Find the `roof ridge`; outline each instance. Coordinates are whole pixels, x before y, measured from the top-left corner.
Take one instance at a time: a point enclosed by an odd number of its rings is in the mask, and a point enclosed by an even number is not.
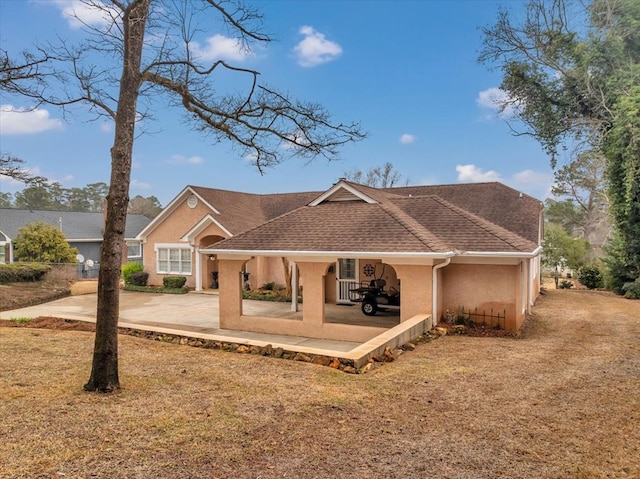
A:
[[[438,237],[432,233],[412,217],[406,213],[398,206],[391,202],[382,202],[378,205],[391,216],[395,218],[410,232],[420,241],[433,251],[447,251],[452,249],[451,246],[444,242]]]
[[[316,194],[316,193],[320,194],[325,191],[317,191],[313,190],[305,191],[288,192],[270,193],[257,193],[234,190],[208,187],[195,185],[189,185],[187,186],[193,189],[198,189],[211,191],[215,191],[234,194],[252,196],[260,198],[264,198],[279,195],[295,195]]]
[[[498,225],[488,220],[453,204],[436,195],[428,195],[441,204],[467,219],[481,228],[517,249],[521,249],[530,247],[532,242],[512,231]]]

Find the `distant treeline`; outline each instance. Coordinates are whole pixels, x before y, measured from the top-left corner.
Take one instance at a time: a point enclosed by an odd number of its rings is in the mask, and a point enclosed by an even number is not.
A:
[[[98,212],[103,211],[103,204],[107,195],[109,186],[105,183],[101,182],[87,185],[83,188],[63,188],[59,182],[49,183],[42,181],[34,181],[20,191],[15,194],[0,192],[0,207],[21,209],[59,211]],[[129,201],[129,214],[141,214],[151,218],[155,217],[162,209],[158,199],[154,196],[144,197],[137,195]]]

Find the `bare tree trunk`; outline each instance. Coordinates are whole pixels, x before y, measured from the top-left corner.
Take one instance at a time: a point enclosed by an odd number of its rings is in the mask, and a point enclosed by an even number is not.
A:
[[[146,21],[151,0],[139,0],[131,3],[125,11],[122,21],[124,33],[124,51],[123,68],[120,84],[118,105],[115,122],[115,139],[111,150],[112,164],[110,184],[106,207],[106,219],[98,285],[98,296],[96,330],[91,377],[83,389],[90,391],[110,392],[120,388],[118,370],[118,329],[119,307],[119,286],[127,211],[129,199],[129,191],[137,102],[141,81],[140,69]]]
[[[292,275],[289,261],[286,257],[282,257],[282,262],[284,269],[285,281],[286,295],[292,297]]]

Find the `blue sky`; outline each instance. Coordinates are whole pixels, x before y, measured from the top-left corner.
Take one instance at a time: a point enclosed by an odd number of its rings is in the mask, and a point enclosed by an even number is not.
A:
[[[320,103],[330,111],[335,122],[358,121],[369,138],[343,148],[339,163],[320,159],[308,165],[293,159],[261,174],[226,143],[212,144],[212,138],[190,131],[177,113],[156,105],[157,120],[144,126],[149,132],[136,139],[130,195],[156,196],[164,206],[188,184],[258,193],[325,190],[348,171],[369,169],[390,162],[410,185],[489,181],[499,181],[542,200],[547,196],[553,177],[548,158],[535,141],[523,136],[515,137],[498,113],[494,100],[499,95],[500,73],[475,62],[483,39],[479,27],[493,25],[500,4],[522,17],[524,1],[404,1],[272,0],[253,3],[265,14],[265,27],[277,41],[243,56],[222,30],[212,30],[198,38],[202,56],[227,59],[235,64],[260,70],[262,81],[299,98]],[[32,171],[68,188],[109,181],[113,125],[103,120],[89,122],[82,110],[65,119],[57,108],[42,105],[31,113],[20,112],[34,106],[29,100],[4,95],[0,96],[0,150],[24,160]],[[66,12],[74,7],[74,0],[0,0],[0,47],[13,53],[59,36],[73,41],[83,35]],[[5,179],[0,182],[0,192],[16,192],[21,186]]]

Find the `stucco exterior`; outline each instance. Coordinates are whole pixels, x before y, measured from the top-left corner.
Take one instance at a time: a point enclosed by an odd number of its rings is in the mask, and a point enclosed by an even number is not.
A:
[[[191,266],[186,285],[197,290],[219,287],[221,328],[339,340],[366,341],[380,333],[381,328],[330,323],[325,322],[324,304],[349,302],[349,290],[383,278],[386,290],[400,290],[399,321],[403,323],[418,317],[439,320],[447,310],[471,312],[502,317],[493,322],[508,330],[518,330],[539,293],[539,261],[542,206],[540,202],[500,184],[453,185],[376,189],[341,180],[325,192],[274,195],[255,195],[188,186],[140,236],[146,244],[144,261],[151,285],[159,285],[167,274],[158,271],[158,248],[176,247],[188,249]],[[254,289],[271,282],[281,285],[286,283],[283,257],[296,266],[295,285],[302,286],[302,320],[248,316],[242,310],[242,289]]]
[[[457,313],[463,308],[467,312],[486,314],[485,318],[478,316],[471,317],[474,322],[481,322],[485,321],[492,326],[498,325],[507,330],[514,331],[518,329],[524,320],[526,311],[524,311],[526,294],[523,290],[524,281],[523,274],[524,262],[520,261],[516,264],[451,264],[441,270],[441,288],[442,294],[438,314],[441,319],[446,311]],[[500,315],[503,319],[494,318],[492,323],[490,315],[496,316]]]

